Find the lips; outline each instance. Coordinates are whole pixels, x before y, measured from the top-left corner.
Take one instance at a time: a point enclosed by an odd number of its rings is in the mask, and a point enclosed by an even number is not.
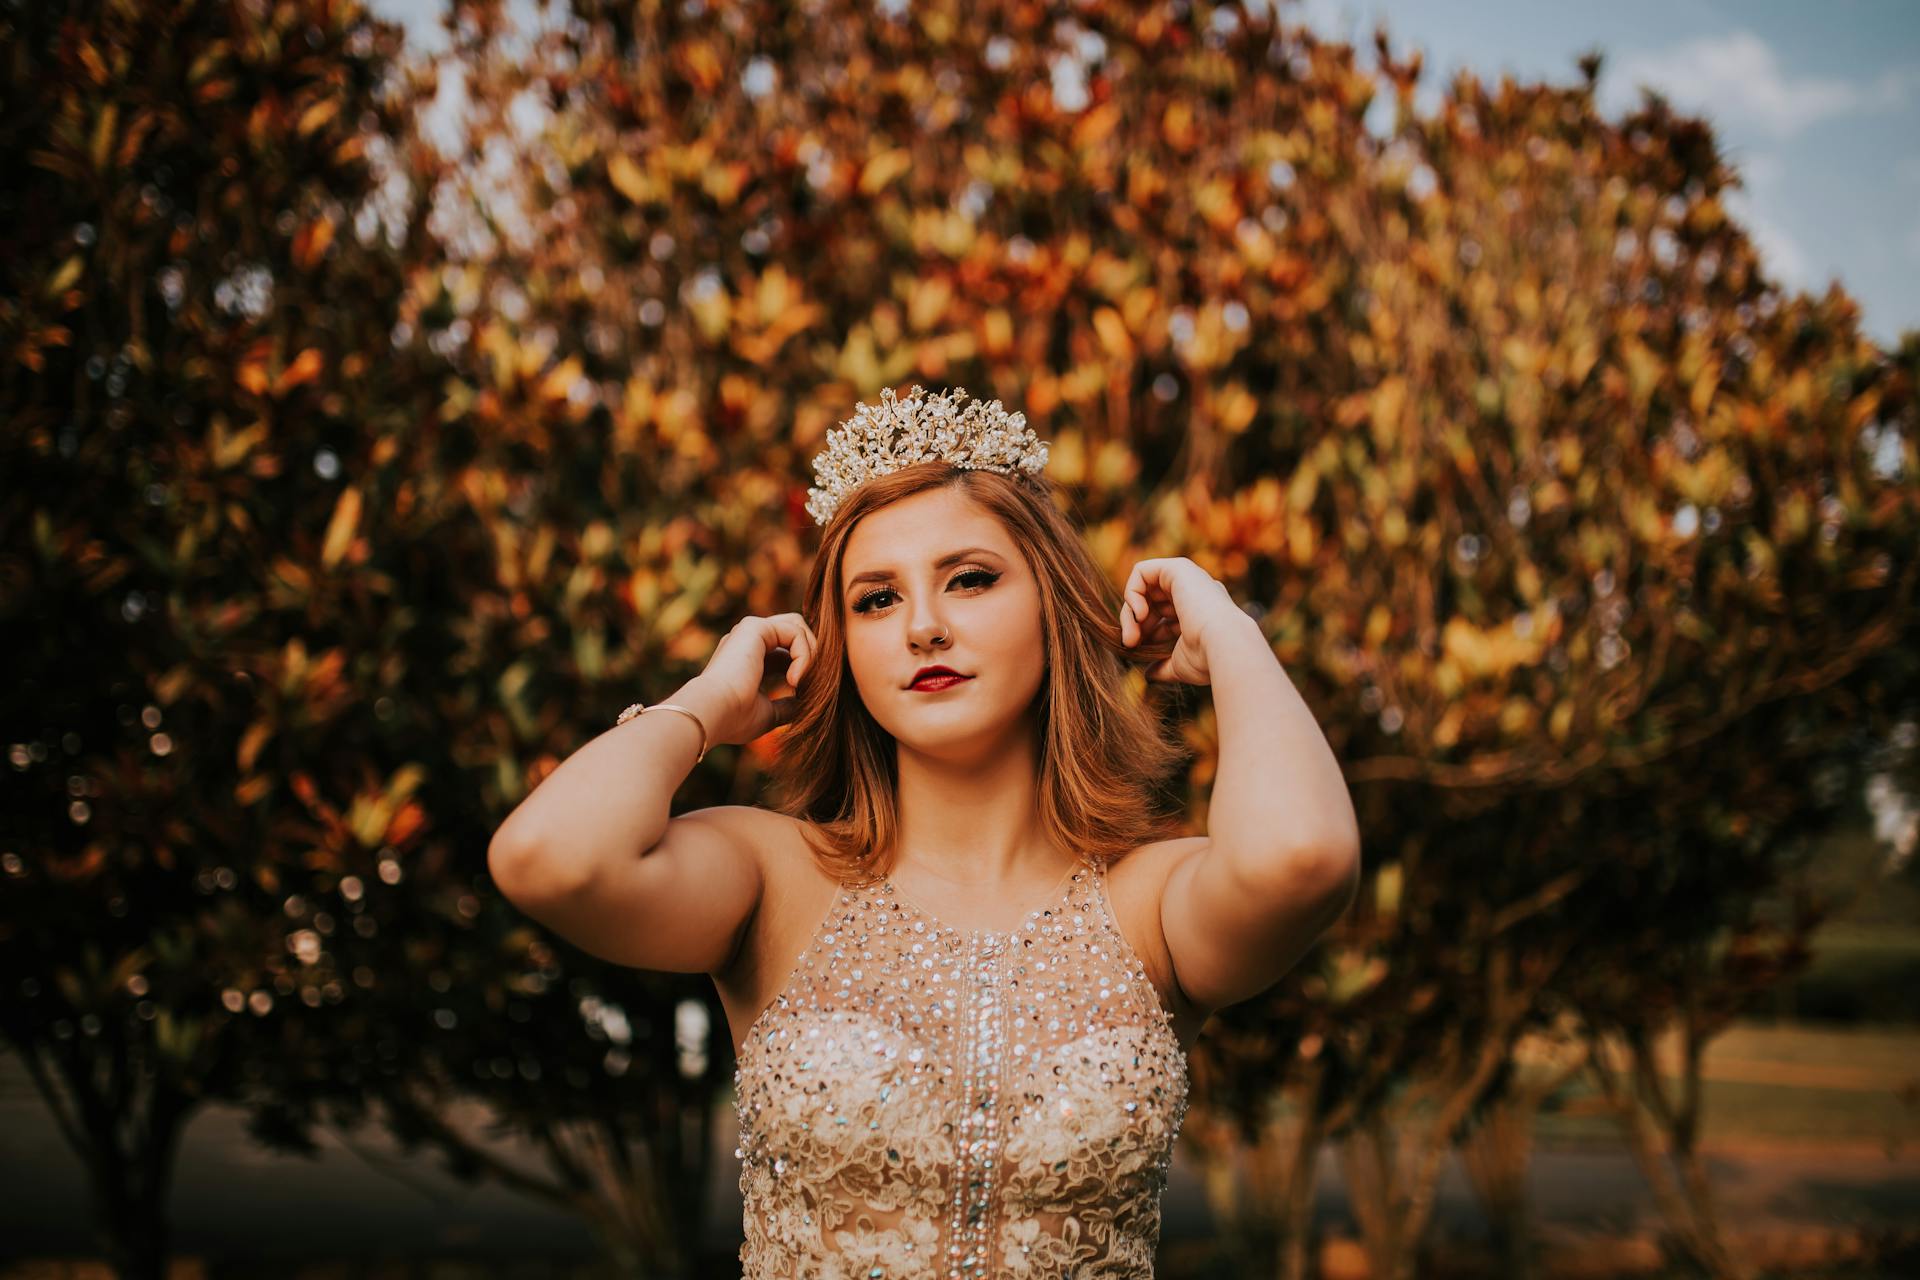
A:
[[[934,689],[943,688],[971,678],[945,668],[930,668],[917,675],[909,687],[913,689]]]

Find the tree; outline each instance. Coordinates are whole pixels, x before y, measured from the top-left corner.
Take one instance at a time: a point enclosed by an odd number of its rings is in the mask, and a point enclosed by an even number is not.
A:
[[[1,197],[5,421],[1,629],[15,668],[3,695],[12,766],[5,778],[0,1024],[90,1174],[106,1251],[124,1275],[160,1275],[167,1252],[167,1185],[181,1129],[205,1101],[236,1098],[276,1051],[289,1007],[331,1005],[346,997],[346,975],[300,968],[288,955],[346,918],[296,918],[311,866],[300,849],[264,842],[263,801],[274,784],[254,768],[275,714],[324,716],[339,687],[339,654],[312,661],[298,638],[262,646],[263,631],[303,609],[312,578],[293,560],[267,558],[298,541],[330,568],[346,549],[301,477],[331,464],[334,432],[368,406],[366,373],[391,321],[366,300],[392,296],[395,274],[382,255],[341,253],[343,228],[372,191],[371,139],[397,123],[379,82],[399,37],[349,6],[325,3],[132,5],[78,1],[16,8],[0,21],[9,107],[0,137],[10,181]]]

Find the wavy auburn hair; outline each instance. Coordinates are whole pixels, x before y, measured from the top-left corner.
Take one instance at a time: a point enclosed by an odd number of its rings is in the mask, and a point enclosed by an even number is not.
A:
[[[842,881],[869,881],[890,871],[898,832],[896,743],[868,712],[847,663],[839,592],[846,541],[862,517],[918,492],[953,486],[1003,522],[1037,582],[1047,671],[1033,707],[1038,720],[1039,819],[1052,843],[1106,864],[1135,847],[1176,833],[1179,814],[1165,809],[1160,788],[1189,755],[1177,732],[1130,686],[1130,657],[1145,662],[1171,653],[1172,641],[1124,647],[1119,620],[1120,590],[1101,573],[1044,477],[962,468],[936,459],[908,465],[862,484],[846,496],[827,524],[806,585],[802,615],[819,641],[812,668],[839,673],[837,681],[803,680],[793,718],[781,730],[769,788],[774,808],[801,821],[808,845],[824,871]]]

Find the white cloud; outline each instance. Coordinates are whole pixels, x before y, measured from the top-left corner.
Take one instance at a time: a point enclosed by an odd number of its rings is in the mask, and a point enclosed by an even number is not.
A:
[[[1749,125],[1769,136],[1789,139],[1819,121],[1848,114],[1897,108],[1906,102],[1920,79],[1913,68],[1892,68],[1866,84],[1842,78],[1792,74],[1782,63],[1774,48],[1750,31],[1741,30],[1721,36],[1705,37],[1663,50],[1643,51],[1626,55],[1609,81],[1606,95],[1621,107],[1636,102],[1641,85],[1653,88],[1681,108],[1706,114],[1721,125]]]

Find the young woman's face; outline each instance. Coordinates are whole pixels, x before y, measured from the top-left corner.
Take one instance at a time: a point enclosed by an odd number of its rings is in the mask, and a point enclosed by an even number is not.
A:
[[[1043,680],[1045,653],[1038,588],[1026,561],[999,520],[951,487],[920,492],[863,517],[850,535],[842,562],[840,607],[851,673],[869,713],[901,744],[929,755],[958,759],[999,748],[1026,717]],[[933,690],[912,688],[918,670],[936,664],[970,678]]]

